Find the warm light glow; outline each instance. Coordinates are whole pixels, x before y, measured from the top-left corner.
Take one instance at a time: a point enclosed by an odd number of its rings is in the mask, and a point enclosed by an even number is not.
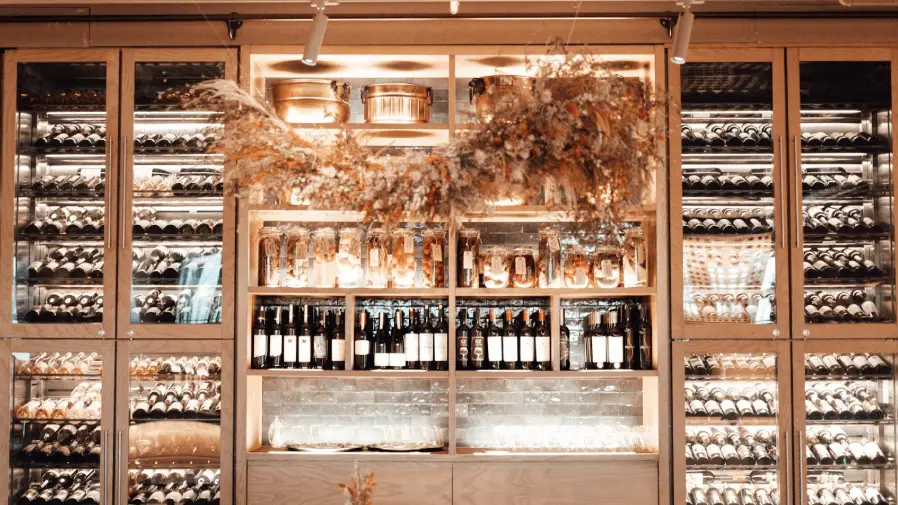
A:
[[[460,0],[450,0],[450,14],[455,15],[459,13]]]

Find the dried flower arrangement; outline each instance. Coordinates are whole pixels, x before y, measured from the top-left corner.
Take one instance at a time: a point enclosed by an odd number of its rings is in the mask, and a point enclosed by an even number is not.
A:
[[[342,489],[344,494],[347,498],[345,505],[373,505],[372,497],[376,484],[373,472],[364,476],[360,475],[358,461],[355,461],[353,474],[351,476],[349,484],[341,482],[336,485]]]
[[[495,201],[510,200],[526,205],[540,205],[565,213],[585,230],[598,231],[619,224],[626,206],[643,202],[660,162],[659,143],[664,142],[663,103],[651,98],[643,82],[614,75],[599,57],[586,53],[574,53],[557,43],[550,47],[547,58],[528,59],[528,72],[534,76],[533,99],[512,101],[516,106],[498,106],[491,122],[478,125],[429,153],[414,151],[392,156],[366,148],[355,134],[342,129],[334,142],[319,144],[302,137],[268,107],[230,81],[207,81],[196,86],[194,106],[222,110],[225,129],[210,151],[225,154],[232,165],[228,178],[238,193],[261,189],[265,194],[281,196],[288,189],[298,188],[298,199],[317,209],[336,209],[360,212],[366,222],[457,220],[469,213],[490,213]],[[555,189],[548,199],[544,187],[548,180]]]

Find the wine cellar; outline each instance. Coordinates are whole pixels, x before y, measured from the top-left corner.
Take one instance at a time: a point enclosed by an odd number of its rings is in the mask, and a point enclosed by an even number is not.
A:
[[[656,17],[654,7],[628,5],[612,17],[600,2],[464,2],[447,14],[445,2],[327,2],[318,12],[332,13],[321,50],[308,62],[315,15],[307,6],[269,6],[166,5],[122,7],[108,1],[52,19],[0,12],[2,112],[0,125],[0,274],[0,394],[8,406],[0,491],[14,505],[341,505],[347,500],[337,483],[374,471],[376,504],[571,505],[591,501],[645,505],[893,505],[898,499],[896,379],[898,352],[894,163],[898,69],[898,25],[892,8],[785,5],[697,3],[694,33],[685,55],[676,40],[689,4]],[[489,212],[466,212],[459,220],[411,219],[383,223],[344,208],[313,208],[297,188],[235,194],[234,159],[214,151],[229,125],[221,112],[198,103],[194,85],[216,79],[235,81],[317,149],[354,134],[375,159],[434,153],[495,119],[500,94],[533,92],[536,70],[554,37],[599,57],[613,74],[662,103],[664,132],[655,152],[661,162],[646,200],[628,207],[617,229],[587,234],[556,206],[567,197],[545,179],[535,205],[496,197]]]

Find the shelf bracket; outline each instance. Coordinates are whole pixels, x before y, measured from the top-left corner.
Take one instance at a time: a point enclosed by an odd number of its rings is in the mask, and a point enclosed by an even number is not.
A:
[[[668,38],[673,38],[673,30],[678,21],[678,17],[669,16],[671,17],[662,17],[660,20],[660,24],[663,28],[667,30]]]
[[[228,35],[230,40],[235,40],[237,35],[238,30],[243,26],[243,21],[239,19],[233,18],[226,21],[226,23],[228,30]]]

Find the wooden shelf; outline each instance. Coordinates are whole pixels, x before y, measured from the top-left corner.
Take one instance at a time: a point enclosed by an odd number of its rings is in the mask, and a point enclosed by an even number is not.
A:
[[[390,130],[405,131],[428,130],[444,130],[448,131],[450,125],[443,123],[345,123],[341,124],[333,123],[291,123],[292,127],[298,129],[353,130]]]
[[[567,379],[616,379],[639,378],[654,378],[658,376],[657,370],[589,370],[567,371],[548,371],[502,370],[494,371],[490,370],[472,371],[456,371],[455,376],[460,379]]]
[[[542,297],[557,296],[561,298],[610,298],[629,297],[652,296],[656,294],[655,288],[647,287],[643,288],[615,288],[611,289],[589,288],[582,289],[560,288],[500,288],[496,289],[484,288],[456,288],[455,295],[460,298],[532,297]]]
[[[366,451],[360,451],[324,454],[293,451],[265,446],[249,452],[246,459],[250,462],[276,462],[292,463],[353,460],[366,461],[425,461],[429,462],[480,461],[499,461],[530,462],[561,461],[571,462],[658,461],[658,453],[631,453],[625,452],[615,453],[563,452],[514,452],[498,450],[459,448],[456,455],[450,454],[446,451],[440,452],[419,452],[398,453]]]
[[[357,297],[434,298],[449,297],[449,290],[445,288],[355,288],[323,288],[249,287],[249,294],[259,296],[298,296],[321,297],[343,297],[349,295],[354,295]]]
[[[267,205],[253,204],[248,207],[253,218],[263,221],[319,222],[361,222],[362,217],[361,213],[349,211],[331,210],[314,210],[302,205]],[[464,221],[474,223],[501,223],[505,222],[520,223],[560,223],[573,221],[570,217],[561,212],[551,211],[543,206],[503,206],[496,208],[488,214],[473,214],[467,217]],[[656,207],[653,203],[640,206],[636,206],[626,209],[624,219],[631,221],[644,221],[655,219]]]
[[[272,378],[394,378],[445,379],[449,379],[449,371],[400,370],[372,370],[368,371],[360,370],[316,370],[294,369],[248,369],[247,376],[258,376]]]

